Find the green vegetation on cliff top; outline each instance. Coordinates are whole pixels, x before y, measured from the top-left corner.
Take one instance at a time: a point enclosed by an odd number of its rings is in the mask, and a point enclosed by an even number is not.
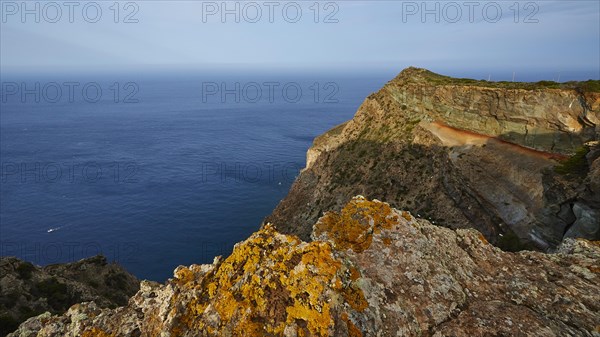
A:
[[[406,73],[409,77],[413,74],[421,78],[434,85],[457,85],[511,89],[523,89],[527,90],[546,89],[580,90],[584,92],[600,92],[600,80],[575,81],[563,82],[561,83],[552,81],[524,82],[498,81],[498,82],[483,80],[479,80],[464,78],[455,78],[438,74],[425,69],[411,67],[403,71],[399,77],[406,78]]]
[[[564,175],[575,175],[584,176],[588,173],[589,168],[586,156],[590,151],[588,147],[583,146],[577,149],[575,153],[572,156],[565,160],[559,165],[555,167],[555,172]]]

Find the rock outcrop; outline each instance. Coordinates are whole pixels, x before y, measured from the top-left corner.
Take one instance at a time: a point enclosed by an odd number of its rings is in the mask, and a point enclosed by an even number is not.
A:
[[[48,313],[29,319],[12,336],[380,336],[600,336],[600,245],[595,241],[566,239],[555,254],[525,251],[517,253],[504,252],[488,243],[480,233],[471,229],[453,230],[433,225],[406,212],[395,210],[385,203],[356,196],[338,213],[329,211],[312,227],[312,242],[304,242],[295,237],[279,233],[269,224],[243,242],[237,244],[229,258],[216,258],[212,265],[179,266],[165,285],[143,281],[140,290],[126,306],[114,309],[101,309],[94,301],[73,305],[64,315],[53,316]]]
[[[311,225],[327,210],[339,210],[355,194],[383,200],[442,226],[453,228],[475,228],[482,232],[490,242],[507,250],[531,249],[554,250],[566,236],[600,240],[600,202],[597,171],[600,148],[597,141],[600,133],[600,81],[557,83],[551,82],[523,83],[478,81],[441,76],[422,69],[408,68],[363,102],[353,119],[316,138],[307,155],[307,165],[293,185],[289,194],[265,220],[284,233],[297,235],[306,241],[310,239]]]
[[[139,289],[139,281],[117,264],[107,262],[105,257],[97,256],[70,263],[49,265],[45,267],[40,267],[13,257],[0,257],[0,336],[5,336],[16,329],[20,323],[31,317],[46,312],[57,314],[64,313],[71,305],[85,301],[93,301],[101,308],[113,308],[126,304],[130,296],[134,295]]]

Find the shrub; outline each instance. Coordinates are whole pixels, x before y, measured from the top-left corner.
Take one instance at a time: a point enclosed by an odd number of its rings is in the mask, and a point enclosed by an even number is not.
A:
[[[18,301],[20,297],[20,294],[16,292],[10,292],[6,294],[3,295],[5,296],[0,297],[0,306],[2,306],[8,308],[14,307]]]
[[[126,288],[127,286],[127,278],[124,274],[118,273],[110,273],[107,277],[105,281],[105,284],[109,287],[113,289],[117,289],[121,290]]]
[[[587,161],[586,156],[590,149],[584,146],[577,149],[574,155],[565,160],[555,167],[555,172],[565,175],[582,175],[586,174],[589,168]]]
[[[16,269],[17,272],[22,279],[27,280],[31,278],[31,273],[35,270],[35,266],[32,264],[28,262],[24,262],[20,264],[19,265]]]
[[[69,295],[67,286],[65,284],[61,283],[54,277],[39,282],[34,285],[34,289],[32,289],[32,292],[41,297],[45,297],[52,308],[57,311],[62,311],[67,309],[73,302],[71,296]]]

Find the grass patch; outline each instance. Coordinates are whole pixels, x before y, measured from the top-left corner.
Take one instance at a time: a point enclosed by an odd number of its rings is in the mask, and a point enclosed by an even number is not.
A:
[[[588,173],[589,168],[586,157],[589,151],[588,147],[583,146],[577,149],[574,155],[565,160],[555,167],[555,172],[564,175],[584,175]]]

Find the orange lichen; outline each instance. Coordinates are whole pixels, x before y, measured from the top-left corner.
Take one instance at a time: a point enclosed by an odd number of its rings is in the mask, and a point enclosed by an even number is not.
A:
[[[357,252],[362,252],[370,247],[373,233],[378,233],[383,229],[391,229],[392,225],[398,223],[398,218],[387,203],[369,201],[360,197],[356,197],[349,202],[339,213],[329,212],[315,225],[315,235],[318,237],[324,233],[327,233],[328,237],[332,239],[338,249],[351,249]]]
[[[354,284],[349,285],[351,286],[346,287],[341,290],[342,295],[346,302],[355,310],[360,312],[365,310],[369,306],[364,296],[364,294],[361,288]]]
[[[488,244],[489,243],[488,241],[483,234],[479,233],[478,237],[480,241],[484,243],[484,244]]]
[[[385,245],[388,246],[390,245],[392,241],[391,238],[387,237],[384,237],[382,240]]]
[[[341,285],[338,274],[341,264],[333,255],[331,244],[323,242],[301,243],[297,238],[279,234],[270,226],[266,226],[243,243],[236,245],[231,255],[212,271],[205,275],[201,283],[189,281],[185,269],[179,268],[177,285],[182,288],[197,287],[198,296],[188,301],[178,320],[188,328],[207,331],[209,335],[221,335],[226,332],[235,335],[263,335],[270,334],[281,335],[286,326],[303,320],[308,333],[313,336],[326,336],[333,326],[330,307],[331,291],[337,285]],[[217,317],[208,322],[205,317]]]
[[[362,337],[363,335],[362,333],[350,319],[347,313],[343,312],[341,316],[342,320],[346,323],[348,331],[348,336],[351,337]]]
[[[175,289],[170,316],[174,318],[170,333],[193,329],[210,336],[228,335],[282,335],[285,329],[294,328],[298,336],[327,336],[334,331],[333,307],[340,305],[334,300],[336,292],[354,313],[364,311],[369,305],[358,282],[361,277],[360,271],[354,266],[342,267],[342,263],[334,255],[332,246],[351,248],[355,251],[362,251],[371,245],[373,235],[398,223],[397,215],[387,204],[355,198],[339,214],[330,213],[318,228],[333,237],[333,243],[326,241],[302,242],[296,237],[279,234],[272,226],[267,225],[243,242],[234,247],[232,254],[209,271],[201,272],[194,268],[178,267],[172,284]],[[361,336],[360,330],[348,319],[346,323],[350,336]]]
[[[354,267],[350,267],[352,268],[349,268],[350,278],[353,282],[354,281],[361,277],[361,274],[359,270]]]
[[[189,268],[185,267],[181,267],[176,270],[174,277],[175,276],[174,282],[181,284],[185,284],[191,282],[195,279],[195,275],[194,274]]]
[[[402,211],[401,216],[402,214],[402,216],[405,220],[410,221],[412,220],[412,217],[409,212],[405,211]]]

